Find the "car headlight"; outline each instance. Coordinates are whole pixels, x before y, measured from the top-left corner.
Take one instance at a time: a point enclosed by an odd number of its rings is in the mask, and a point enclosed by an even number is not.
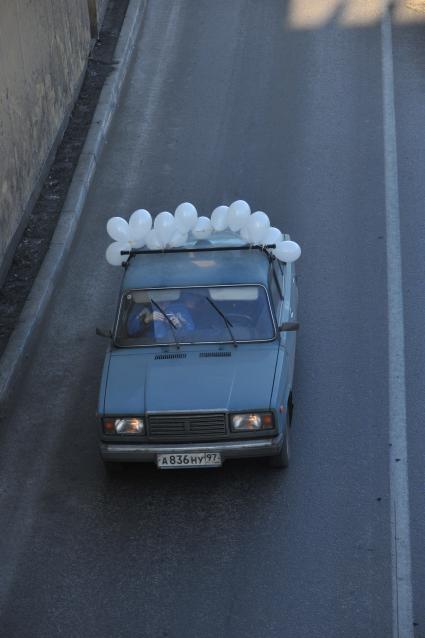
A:
[[[125,417],[121,418],[109,418],[103,420],[103,429],[106,434],[118,434],[137,435],[141,435],[145,433],[144,423],[143,419],[130,417]]]
[[[257,431],[267,429],[273,429],[274,425],[273,417],[273,413],[248,413],[244,414],[236,414],[231,416],[231,427],[234,432],[247,431]]]

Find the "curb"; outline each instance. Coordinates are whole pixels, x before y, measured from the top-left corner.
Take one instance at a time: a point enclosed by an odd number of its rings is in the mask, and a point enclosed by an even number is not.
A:
[[[28,352],[45,312],[64,262],[70,250],[87,196],[105,141],[106,136],[114,114],[144,15],[148,0],[130,0],[114,54],[114,61],[118,64],[104,83],[82,151],[48,250],[16,325],[0,361],[0,405],[5,402],[13,384],[28,356]]]

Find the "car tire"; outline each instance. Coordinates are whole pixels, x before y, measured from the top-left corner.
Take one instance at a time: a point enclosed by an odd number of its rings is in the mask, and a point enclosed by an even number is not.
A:
[[[269,457],[269,466],[277,468],[286,468],[289,466],[290,458],[290,423],[289,412],[287,412],[285,432],[284,440],[280,452],[276,455]]]
[[[294,409],[293,396],[292,390],[291,389],[288,400],[288,407],[289,421],[290,425],[292,425],[293,409]]]

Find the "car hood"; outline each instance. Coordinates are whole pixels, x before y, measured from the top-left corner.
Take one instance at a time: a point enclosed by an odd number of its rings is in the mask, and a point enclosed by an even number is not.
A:
[[[104,413],[110,415],[127,414],[142,414],[146,412],[209,410],[213,411],[264,409],[269,407],[273,385],[278,349],[275,344],[266,344],[244,345],[229,350],[200,352],[196,351],[165,354],[154,353],[144,350],[118,351],[111,353],[107,378],[104,403]]]

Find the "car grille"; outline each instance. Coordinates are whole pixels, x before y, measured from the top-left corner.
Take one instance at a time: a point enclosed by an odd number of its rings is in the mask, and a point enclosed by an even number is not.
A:
[[[222,437],[227,434],[226,419],[225,414],[169,414],[165,415],[151,415],[147,417],[148,433],[149,438],[152,439],[171,442],[181,440],[190,440],[194,442],[201,440],[213,440]]]

